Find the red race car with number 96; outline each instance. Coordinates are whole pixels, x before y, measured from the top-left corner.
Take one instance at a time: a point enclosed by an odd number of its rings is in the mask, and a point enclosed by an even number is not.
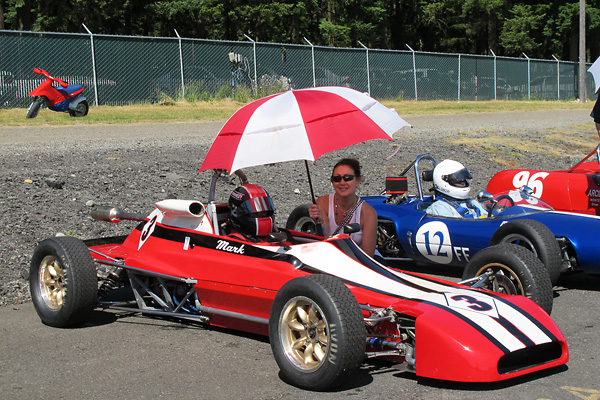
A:
[[[500,171],[492,177],[487,186],[486,190],[491,193],[495,193],[527,186],[533,189],[533,195],[547,203],[558,211],[565,211],[585,214],[600,215],[600,145],[578,163],[567,170],[545,171],[539,170],[513,169]]]

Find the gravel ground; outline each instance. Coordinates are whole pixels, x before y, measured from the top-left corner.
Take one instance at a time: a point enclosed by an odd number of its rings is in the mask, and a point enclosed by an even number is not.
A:
[[[30,259],[36,243],[55,234],[73,235],[84,239],[128,233],[135,225],[134,221],[113,224],[91,220],[90,211],[96,205],[117,206],[133,212],[150,213],[155,202],[169,198],[206,200],[211,173],[197,171],[223,121],[196,123],[79,126],[75,127],[0,127],[0,240],[0,269],[4,278],[0,283],[0,306],[30,300],[27,279]],[[496,113],[405,117],[414,126],[396,135],[394,142],[370,141],[325,155],[309,166],[315,192],[318,196],[330,191],[329,175],[336,160],[348,156],[359,158],[363,166],[364,181],[360,191],[362,195],[377,195],[384,187],[384,177],[400,173],[418,154],[429,153],[439,161],[450,158],[463,162],[475,176],[472,183],[474,192],[484,188],[491,176],[508,165],[540,169],[562,169],[583,158],[598,142],[587,110],[561,111]],[[251,168],[246,171],[250,182],[263,185],[271,195],[277,209],[277,223],[283,225],[294,206],[311,201],[304,162],[295,162]],[[216,196],[224,202],[237,183],[224,176]],[[399,147],[399,151],[390,160],[385,159]],[[481,142],[496,143],[492,146],[482,146]],[[548,148],[555,150],[555,154],[548,154]]]

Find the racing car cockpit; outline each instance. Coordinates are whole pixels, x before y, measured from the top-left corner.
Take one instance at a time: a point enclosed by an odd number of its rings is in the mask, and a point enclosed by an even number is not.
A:
[[[264,188],[260,186],[246,183],[236,188],[231,194],[228,202],[229,210],[229,218],[224,225],[224,233],[230,235],[237,235],[252,241],[258,241],[258,238],[263,237],[274,231],[275,227],[274,215],[275,209],[272,200]]]
[[[243,170],[237,170],[232,174],[239,179],[239,186],[230,194],[228,203],[217,204],[215,200],[217,183],[220,177],[228,171],[222,170],[214,170],[210,185],[208,198],[207,213],[212,225],[213,233],[217,235],[234,236],[238,239],[254,242],[260,242],[277,243],[286,245],[293,241],[296,242],[288,232],[276,227],[274,218],[275,208],[272,200],[264,188],[258,185],[250,184]]]

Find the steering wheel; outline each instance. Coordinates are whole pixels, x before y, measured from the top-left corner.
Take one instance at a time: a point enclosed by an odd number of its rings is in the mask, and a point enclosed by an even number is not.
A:
[[[493,211],[496,206],[500,201],[505,199],[509,200],[510,204],[511,207],[515,205],[514,200],[508,195],[504,194],[500,196],[492,203],[492,206],[491,206],[487,216],[489,218],[493,216]]]

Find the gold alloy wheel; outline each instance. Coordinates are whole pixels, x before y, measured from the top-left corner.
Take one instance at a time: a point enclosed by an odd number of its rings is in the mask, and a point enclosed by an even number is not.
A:
[[[498,263],[490,263],[481,267],[477,272],[475,276],[479,276],[490,272],[493,274],[489,277],[490,285],[486,288],[495,292],[513,295],[524,295],[526,294],[521,281],[513,270],[507,267],[506,265]]]
[[[66,288],[65,274],[63,269],[56,257],[52,255],[48,255],[41,260],[39,271],[39,280],[41,296],[48,307],[52,309],[56,310],[62,307]]]
[[[305,371],[313,370],[317,368],[325,361],[328,348],[328,324],[326,319],[318,305],[307,297],[299,296],[289,300],[285,306],[280,319],[280,339],[286,355],[291,362],[298,368]]]

